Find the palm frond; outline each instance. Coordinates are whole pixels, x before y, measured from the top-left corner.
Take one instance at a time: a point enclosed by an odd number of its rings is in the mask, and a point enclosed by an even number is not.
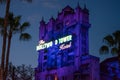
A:
[[[20,15],[18,16],[17,16],[14,18],[15,22],[15,23],[20,21],[21,17]]]
[[[112,47],[114,48],[111,48],[111,52],[113,55],[118,54],[118,49],[116,47]]]
[[[20,40],[27,41],[31,39],[31,35],[27,33],[22,33],[20,36]]]
[[[17,28],[13,28],[12,34],[13,33],[14,34],[19,33],[19,29]]]
[[[10,12],[9,15],[9,20],[13,20],[13,16],[14,16],[12,12]]]
[[[104,54],[109,53],[109,49],[108,46],[104,45],[100,48],[100,51],[99,49],[100,54]]]
[[[11,27],[12,26],[14,25],[14,17],[13,13],[10,12],[9,15],[8,20],[9,18],[8,23]]]
[[[4,30],[2,28],[0,31],[0,35],[3,36],[4,32]]]
[[[20,26],[20,22],[21,16],[15,16],[15,18],[13,13],[9,13],[9,26],[7,27],[9,31],[11,29],[13,33],[19,32],[18,31],[18,27]]]
[[[0,0],[0,3],[5,3],[7,1],[5,0]]]
[[[14,19],[14,27],[18,27],[20,24],[21,16],[16,16]]]
[[[115,38],[115,43],[120,43],[120,30],[119,30],[115,32],[114,31],[113,35]]]
[[[4,26],[4,19],[2,18],[0,18],[0,26]]]
[[[107,43],[107,45],[111,47],[112,46],[113,46],[115,42],[113,38],[113,36],[109,35],[105,37],[104,38],[105,43]]]
[[[24,22],[20,27],[21,32],[24,32],[22,31],[26,30],[26,27],[27,29],[30,25],[30,23],[28,22]]]

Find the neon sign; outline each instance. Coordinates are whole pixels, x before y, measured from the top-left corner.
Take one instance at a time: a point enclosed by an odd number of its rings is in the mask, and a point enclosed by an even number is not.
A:
[[[71,46],[71,42],[68,44],[66,45],[62,43],[64,43],[72,40],[72,35],[67,35],[69,36],[66,36],[57,40],[48,42],[46,44],[44,40],[40,40],[39,43],[38,47],[37,45],[36,48],[37,51],[47,48],[52,47],[54,45],[56,45],[61,44],[59,48],[61,49],[59,50],[62,50],[70,47]]]
[[[60,50],[66,49],[70,47],[71,47],[71,41],[70,43],[65,45],[65,44],[60,45]]]

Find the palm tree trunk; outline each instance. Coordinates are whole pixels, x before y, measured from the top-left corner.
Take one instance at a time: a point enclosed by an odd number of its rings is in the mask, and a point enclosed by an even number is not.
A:
[[[120,42],[118,45],[118,57],[119,67],[120,69]]]
[[[5,56],[6,46],[7,32],[8,18],[10,5],[10,0],[7,0],[6,9],[5,17],[4,22],[4,31],[3,40],[2,49],[2,53],[1,64],[1,68],[3,72],[2,71],[4,77],[4,70]]]
[[[6,80],[6,79],[8,72],[8,67],[9,61],[10,49],[11,43],[12,33],[11,28],[9,34],[8,39],[8,43],[6,56],[6,62],[5,69],[4,80]]]
[[[120,55],[120,41],[118,44],[118,51]]]

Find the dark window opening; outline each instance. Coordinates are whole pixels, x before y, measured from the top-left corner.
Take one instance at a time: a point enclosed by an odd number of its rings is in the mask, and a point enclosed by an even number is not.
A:
[[[45,55],[44,58],[45,61],[47,59],[47,55]]]

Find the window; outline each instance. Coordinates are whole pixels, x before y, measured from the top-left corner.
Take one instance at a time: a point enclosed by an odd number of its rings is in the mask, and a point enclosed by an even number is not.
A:
[[[80,74],[75,74],[74,76],[74,80],[80,80]],[[82,80],[84,80],[83,78]]]
[[[68,79],[64,76],[63,75],[62,80],[66,80]]]
[[[47,53],[49,51],[46,49],[44,49],[44,53]]]
[[[45,55],[44,58],[44,60],[47,60],[47,55]]]
[[[68,61],[73,60],[74,60],[74,55],[69,55],[68,57]]]
[[[68,55],[68,67],[70,65],[74,65],[74,55]]]
[[[53,75],[48,75],[47,77],[46,75],[46,80],[56,80],[55,76]]]
[[[47,64],[48,63],[44,62],[42,67],[42,71],[45,71],[47,66]]]
[[[61,29],[63,25],[60,23],[58,25],[57,23],[55,30],[57,31]]]

